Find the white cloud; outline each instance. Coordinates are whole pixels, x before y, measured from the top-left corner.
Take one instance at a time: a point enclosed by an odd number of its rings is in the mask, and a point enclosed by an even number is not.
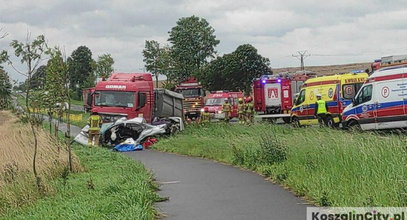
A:
[[[306,65],[334,64],[356,62],[368,62],[383,55],[407,53],[407,25],[405,21],[407,17],[407,7],[404,0],[383,1],[379,0],[347,0],[337,1],[315,0],[299,1],[295,0],[254,0],[250,1],[230,0],[120,0],[116,1],[98,0],[39,0],[35,1],[23,0],[0,0],[0,25],[10,34],[7,38],[0,41],[0,49],[8,47],[8,43],[13,39],[24,40],[28,30],[35,36],[43,33],[48,40],[49,45],[58,45],[65,50],[68,55],[79,46],[86,45],[92,50],[95,58],[104,53],[111,53],[115,59],[115,70],[135,73],[143,67],[142,52],[145,40],[155,39],[164,44],[168,36],[168,32],[180,17],[195,15],[206,18],[215,29],[217,38],[221,41],[217,49],[220,54],[232,52],[240,44],[249,43],[254,45],[262,55],[271,58],[273,67],[296,66],[300,63],[290,55],[299,50],[307,50],[313,55],[306,60]],[[13,78],[22,78],[8,68]]]

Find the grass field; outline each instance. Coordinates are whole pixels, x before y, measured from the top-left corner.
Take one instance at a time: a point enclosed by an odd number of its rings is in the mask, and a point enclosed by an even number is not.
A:
[[[38,169],[42,180],[42,186],[40,190],[36,187],[31,168],[33,147],[31,134],[28,125],[19,123],[9,112],[0,112],[0,172],[0,219],[144,219],[153,219],[158,216],[152,204],[160,199],[155,192],[156,188],[152,181],[151,175],[145,170],[141,163],[135,161],[119,153],[113,152],[104,148],[88,148],[74,143],[74,163],[76,172],[70,174],[67,169],[67,154],[65,145],[50,137],[46,131],[38,130],[39,144]]]
[[[155,218],[157,214],[152,204],[160,199],[155,192],[156,187],[152,183],[150,174],[148,174],[142,165],[119,153],[115,153],[103,148],[85,148],[75,144],[75,153],[79,157],[86,172],[72,174],[65,178],[58,178],[51,183],[55,191],[55,195],[38,200],[30,206],[18,209],[10,209],[0,219],[94,219],[141,219],[146,220]]]
[[[407,206],[407,136],[382,136],[369,133],[352,134],[338,130],[314,128],[293,128],[286,126],[267,124],[258,124],[251,126],[217,124],[189,126],[186,131],[177,136],[162,140],[153,147],[157,150],[208,158],[250,169],[271,178],[272,180],[289,188],[298,195],[306,198],[316,204],[323,206]]]

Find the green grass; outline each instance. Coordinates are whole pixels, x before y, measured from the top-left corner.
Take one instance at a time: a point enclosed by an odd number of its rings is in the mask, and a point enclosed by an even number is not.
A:
[[[70,101],[72,105],[84,106],[83,105],[83,101],[81,100],[77,100],[71,99],[71,101]]]
[[[85,172],[70,174],[67,179],[65,184],[62,177],[55,180],[51,183],[56,192],[53,196],[43,198],[35,202],[30,206],[24,208],[8,210],[0,219],[144,219],[154,219],[157,214],[152,204],[160,199],[155,192],[156,187],[153,184],[150,175],[141,164],[119,153],[112,152],[103,148],[88,148],[78,145],[74,145],[74,152],[80,158],[82,166],[85,168]]]
[[[303,196],[314,203],[323,206],[407,206],[407,156],[406,137],[393,135],[384,136],[366,132],[354,134],[338,130],[314,128],[293,128],[286,126],[267,124],[258,124],[251,126],[216,124],[211,124],[203,126],[192,126],[180,135],[162,140],[153,147],[157,150],[208,158],[254,170],[289,188],[299,196]]]

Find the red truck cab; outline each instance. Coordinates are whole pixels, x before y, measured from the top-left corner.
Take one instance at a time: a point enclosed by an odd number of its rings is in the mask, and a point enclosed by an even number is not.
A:
[[[196,78],[192,77],[182,82],[175,88],[175,92],[180,93],[184,96],[184,105],[183,107],[185,116],[191,119],[196,119],[200,114],[200,109],[203,107],[204,103],[205,91],[204,91],[202,86],[198,81]]]
[[[92,112],[96,112],[103,116],[106,119],[116,120],[122,117],[131,118],[140,117],[144,117],[148,123],[152,121],[152,112],[154,101],[154,88],[151,74],[145,73],[115,73],[106,81],[102,81],[98,82],[93,91]]]
[[[106,81],[98,82],[95,88],[86,89],[83,91],[84,101],[84,105],[90,106],[91,112],[95,112],[102,116],[105,122],[111,121],[112,122],[123,117],[129,119],[137,117],[143,117],[149,124],[155,119],[177,117],[183,119],[183,112],[182,108],[184,99],[182,95],[171,91],[160,88],[154,89],[152,77],[150,73],[115,73]]]
[[[224,119],[225,115],[222,111],[223,107],[222,107],[225,102],[225,99],[228,99],[230,104],[232,107],[231,118],[239,116],[238,115],[238,110],[237,112],[239,98],[244,98],[244,96],[243,92],[238,92],[218,91],[214,91],[216,92],[212,92],[207,96],[206,100],[205,107],[208,107],[209,112],[213,114],[214,114],[214,118],[219,119]]]

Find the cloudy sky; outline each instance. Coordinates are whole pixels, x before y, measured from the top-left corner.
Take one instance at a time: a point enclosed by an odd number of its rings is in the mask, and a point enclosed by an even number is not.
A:
[[[299,50],[307,50],[311,56],[306,59],[306,65],[322,65],[358,62],[367,62],[385,55],[400,54],[407,54],[407,0],[250,0],[118,0],[112,1],[94,0],[0,0],[0,25],[9,35],[0,41],[0,49],[7,49],[9,42],[14,39],[24,40],[28,30],[34,36],[42,34],[46,36],[49,45],[58,45],[65,50],[68,56],[77,46],[86,45],[91,49],[95,58],[104,53],[111,53],[116,62],[114,66],[116,71],[131,72],[139,72],[143,69],[142,52],[145,40],[156,40],[164,44],[168,36],[168,32],[180,17],[195,15],[207,19],[214,28],[220,43],[217,48],[219,55],[232,52],[238,45],[248,43],[253,44],[263,56],[270,58],[273,67],[299,66],[299,61],[291,56]],[[10,75],[17,80],[23,78],[9,68]]]

